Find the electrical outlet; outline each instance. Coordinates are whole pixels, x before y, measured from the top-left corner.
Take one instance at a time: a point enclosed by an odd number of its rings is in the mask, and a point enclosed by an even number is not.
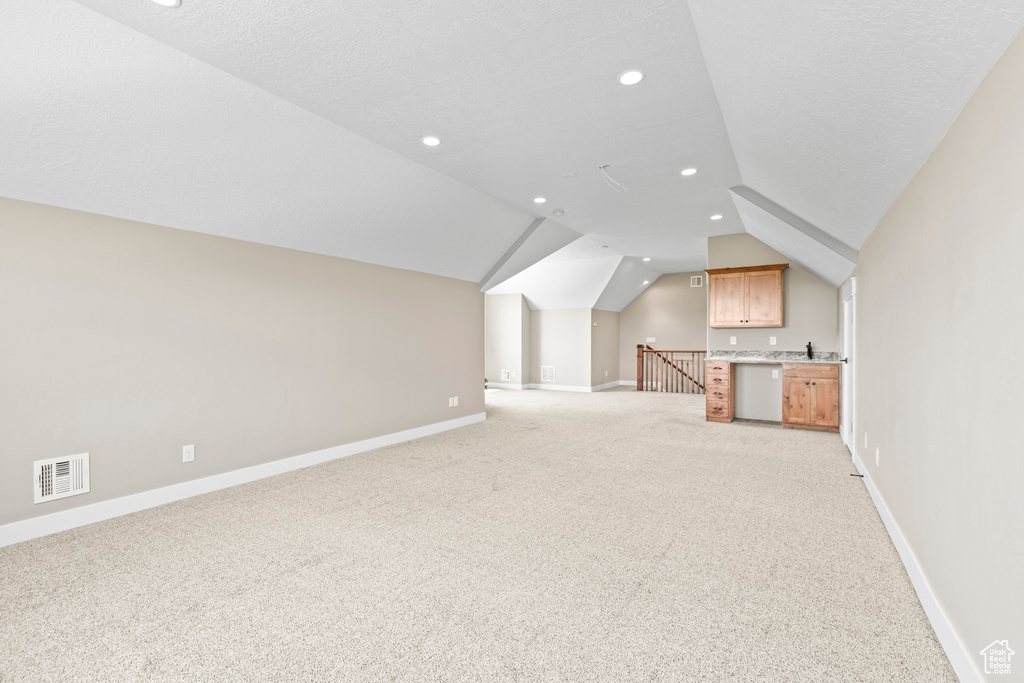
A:
[[[450,408],[454,407],[454,401],[453,397],[448,397],[448,407]]]
[[[607,378],[609,375],[609,373],[606,369],[604,372],[604,376]]]
[[[876,446],[875,452],[875,456],[876,466],[880,465],[879,464],[880,456],[880,452],[879,447]]]
[[[656,338],[654,337],[647,337],[646,340],[647,343],[654,343],[656,342]]]
[[[182,450],[182,462],[185,463],[194,461],[195,457],[195,445],[185,445]]]
[[[868,435],[866,431],[864,433],[864,448],[867,448],[868,446]]]
[[[777,341],[777,337],[773,336],[771,336],[769,340],[769,344],[772,345],[776,345]]]
[[[457,396],[455,396],[453,400],[454,400],[454,404],[453,407],[458,407],[459,403],[459,397]]]
[[[779,377],[779,370],[772,370],[772,378],[774,379],[778,379]]]
[[[732,345],[736,345],[737,341],[737,337],[735,336],[730,336],[730,344]]]

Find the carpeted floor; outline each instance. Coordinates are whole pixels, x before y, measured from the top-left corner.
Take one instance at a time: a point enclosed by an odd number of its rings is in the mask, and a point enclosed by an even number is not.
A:
[[[0,681],[329,681],[514,680],[611,681],[956,681],[860,478],[853,477],[849,454],[836,435],[753,424],[714,424],[703,421],[703,397],[614,391],[591,394],[505,390],[488,394],[487,422],[1,549],[0,554]]]

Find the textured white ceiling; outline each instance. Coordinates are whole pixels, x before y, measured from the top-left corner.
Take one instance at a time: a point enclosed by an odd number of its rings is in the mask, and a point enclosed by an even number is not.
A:
[[[466,3],[452,0],[188,0],[172,11],[145,0],[5,0],[0,15],[0,195],[466,279],[480,282],[536,218],[564,211],[555,221],[584,237],[512,278],[535,306],[576,308],[631,300],[633,263],[652,257],[642,268],[655,274],[703,269],[708,236],[745,230],[727,188],[743,184],[829,236],[857,248],[913,174],[1024,21],[1022,0],[877,0],[794,3],[777,0],[677,0]],[[614,79],[627,68],[643,68],[648,78],[630,89]],[[628,191],[615,192],[596,170],[603,165]],[[427,133],[443,138],[442,146],[429,149],[418,142]],[[701,170],[691,178],[678,175],[688,165]]]
[[[854,248],[859,247],[915,173],[1024,22],[1024,2],[1017,0],[832,0],[795,3],[789,0],[688,0],[745,185]]]
[[[73,3],[5,0],[0,21],[0,129],[0,195],[14,198],[475,281],[480,279],[529,224],[533,217],[445,175],[373,143],[292,104]]]

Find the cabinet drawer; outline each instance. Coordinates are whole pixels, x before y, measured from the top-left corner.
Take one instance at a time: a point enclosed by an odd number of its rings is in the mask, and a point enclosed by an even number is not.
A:
[[[706,377],[706,383],[707,391],[711,391],[715,387],[719,387],[727,389],[731,384],[729,375],[716,375],[708,374]]]
[[[839,379],[840,372],[838,364],[783,364],[784,377],[818,379]]]
[[[731,370],[731,363],[724,361],[706,361],[706,374],[718,374],[729,373]]]
[[[706,392],[707,402],[716,401],[721,401],[728,402],[731,398],[731,392],[728,386],[708,386]]]
[[[706,414],[707,418],[726,418],[730,417],[730,405],[728,401],[714,401],[708,398],[706,402]]]

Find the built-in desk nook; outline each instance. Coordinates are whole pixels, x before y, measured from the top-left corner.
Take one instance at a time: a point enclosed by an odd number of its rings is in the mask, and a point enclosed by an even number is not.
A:
[[[763,364],[780,365],[782,369],[782,427],[839,432],[839,419],[840,371],[838,354],[831,352],[814,352],[810,358],[803,352],[779,351],[710,351],[706,360],[706,421],[731,422],[735,419],[736,364]]]

